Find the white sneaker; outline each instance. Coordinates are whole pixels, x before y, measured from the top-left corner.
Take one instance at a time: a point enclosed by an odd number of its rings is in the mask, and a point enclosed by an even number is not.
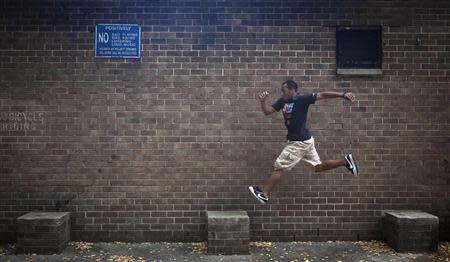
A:
[[[349,154],[345,156],[345,159],[347,163],[346,166],[349,171],[355,176],[358,176],[358,168],[357,164],[352,155],[353,154]]]
[[[269,199],[265,196],[264,195],[262,191],[259,187],[255,186],[256,187],[250,186],[248,187],[249,191],[262,203],[265,204],[267,203]]]

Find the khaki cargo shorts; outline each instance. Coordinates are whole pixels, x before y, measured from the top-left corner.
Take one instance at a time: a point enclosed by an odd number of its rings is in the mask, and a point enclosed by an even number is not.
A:
[[[309,164],[312,168],[322,163],[314,145],[314,139],[312,136],[309,140],[301,141],[289,141],[279,156],[276,160],[274,164],[274,170],[290,171],[298,162],[303,161]]]

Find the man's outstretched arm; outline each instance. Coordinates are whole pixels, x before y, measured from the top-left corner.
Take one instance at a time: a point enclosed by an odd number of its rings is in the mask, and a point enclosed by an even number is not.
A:
[[[343,98],[352,102],[354,102],[356,101],[356,97],[350,92],[334,92],[329,91],[325,92],[321,92],[317,93],[317,95],[316,100],[320,100],[334,98]]]
[[[277,111],[272,107],[273,106],[267,104],[266,101],[267,96],[268,98],[269,93],[266,91],[264,91],[260,93],[259,98],[261,105],[261,107],[265,115],[268,115],[273,113]]]

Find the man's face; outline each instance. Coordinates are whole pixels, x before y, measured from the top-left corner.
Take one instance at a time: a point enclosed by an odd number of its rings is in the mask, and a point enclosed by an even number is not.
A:
[[[282,94],[282,98],[286,101],[288,101],[292,99],[296,92],[295,89],[289,89],[287,86],[287,84],[283,84],[281,90]]]

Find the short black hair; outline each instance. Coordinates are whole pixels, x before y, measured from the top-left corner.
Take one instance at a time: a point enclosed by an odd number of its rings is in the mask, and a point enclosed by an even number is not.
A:
[[[286,80],[288,81],[283,82],[282,86],[286,84],[289,90],[290,89],[295,89],[296,92],[298,88],[298,87],[297,83],[295,81],[291,80]]]

